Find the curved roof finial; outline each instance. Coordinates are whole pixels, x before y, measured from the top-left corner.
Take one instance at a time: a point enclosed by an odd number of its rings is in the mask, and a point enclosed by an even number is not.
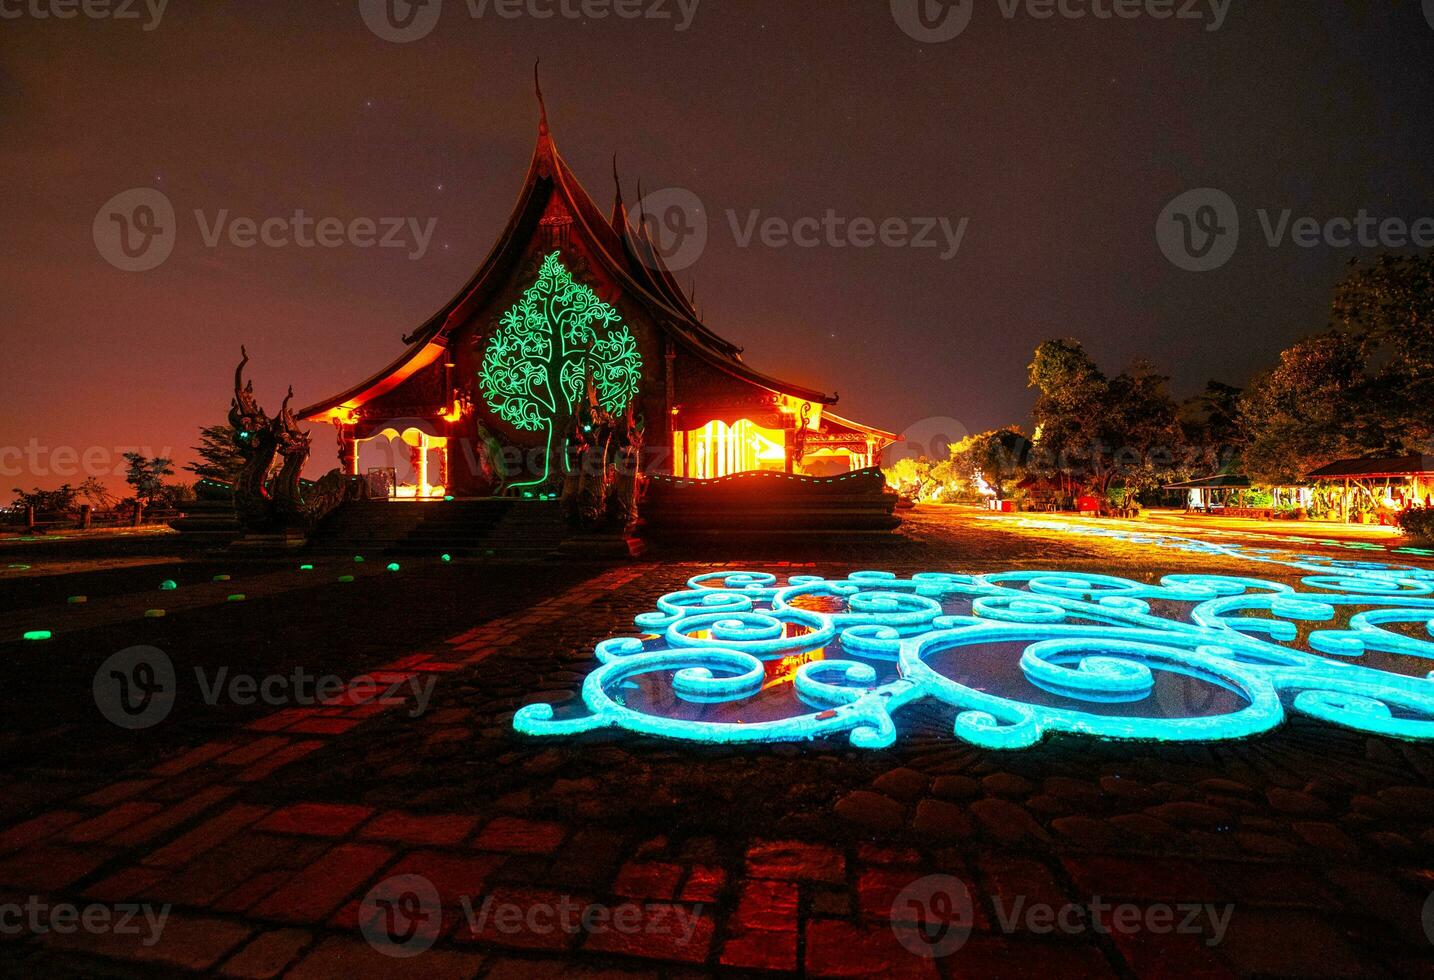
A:
[[[549,135],[549,127],[546,112],[546,108],[540,84],[539,73],[540,58],[535,60],[534,71],[534,77],[535,89],[540,111],[539,129],[540,135]]]

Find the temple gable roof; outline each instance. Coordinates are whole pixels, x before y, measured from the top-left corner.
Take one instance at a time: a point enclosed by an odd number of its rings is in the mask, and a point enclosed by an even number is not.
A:
[[[407,349],[379,372],[341,392],[302,409],[298,417],[305,421],[326,421],[340,416],[388,391],[447,353],[451,334],[469,320],[508,281],[553,197],[558,198],[598,263],[617,282],[630,301],[644,305],[658,326],[676,345],[731,376],[778,393],[826,405],[836,403],[836,397],[752,370],[741,358],[742,348],[724,339],[702,323],[691,302],[664,263],[641,218],[635,227],[630,223],[618,189],[612,213],[605,216],[556,150],[539,90],[539,133],[529,167],[506,227],[476,272],[447,303],[403,339]]]

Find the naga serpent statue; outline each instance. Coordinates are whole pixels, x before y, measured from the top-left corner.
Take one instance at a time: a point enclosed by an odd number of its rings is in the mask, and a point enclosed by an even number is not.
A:
[[[644,422],[641,416],[634,413],[633,403],[629,402],[625,415],[615,433],[611,454],[614,464],[614,476],[608,502],[608,517],[611,523],[620,528],[626,528],[637,520],[638,512],[638,483],[644,439]]]
[[[310,528],[345,501],[365,496],[365,486],[355,477],[345,475],[337,468],[327,473],[305,493],[301,475],[311,452],[311,437],[300,428],[289,406],[294,394],[291,386],[277,416],[270,420],[254,398],[252,381],[243,385],[242,372],[248,361],[247,351],[241,348],[242,359],[235,374],[235,396],[229,415],[237,450],[245,461],[234,483],[234,503],[239,520],[247,531],[262,532]],[[270,478],[276,455],[283,458],[279,470]]]
[[[301,474],[311,452],[311,441],[308,433],[299,428],[289,406],[294,394],[291,385],[281,406],[281,410],[271,423],[278,451],[284,460],[272,482],[272,494],[276,514],[286,524],[291,526],[305,524],[307,519],[301,485]]]
[[[254,396],[252,380],[244,383],[243,372],[249,360],[246,349],[241,346],[241,360],[235,371],[234,394],[229,413],[229,423],[234,433],[235,447],[243,461],[233,483],[233,499],[237,517],[245,530],[269,530],[274,523],[274,509],[267,482],[276,454],[276,438],[270,427],[270,421]]]

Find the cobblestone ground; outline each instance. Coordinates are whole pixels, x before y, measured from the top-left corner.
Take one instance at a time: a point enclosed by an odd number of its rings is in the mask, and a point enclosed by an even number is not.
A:
[[[938,509],[913,513],[894,544],[781,554],[738,548],[619,564],[504,565],[315,561],[237,561],[4,559],[0,580],[0,637],[51,628],[53,640],[0,644],[7,665],[0,775],[0,970],[19,976],[150,976],[197,970],[237,977],[693,976],[774,972],[824,976],[1404,976],[1433,974],[1434,749],[1296,720],[1266,736],[1202,747],[1055,739],[1016,753],[976,749],[951,738],[949,712],[907,711],[894,748],[859,752],[840,740],[797,746],[704,748],[611,732],[536,741],[511,732],[512,711],[531,700],[572,701],[603,637],[631,632],[631,618],[692,575],[720,566],[837,575],[857,569],[987,571],[1034,567],[1092,570],[1147,580],[1177,569],[1294,580],[1295,575],[1125,543],[1022,528],[1014,519]],[[174,708],[158,725],[128,732],[101,717],[90,687],[101,661],[135,643],[163,648],[181,677]],[[889,922],[897,894],[932,873],[956,877],[971,895],[971,935],[947,956],[912,954]],[[193,672],[373,676],[381,691],[314,704],[205,704]],[[379,884],[409,874],[433,885],[402,945],[381,954],[367,940],[408,898]],[[124,931],[61,916],[121,912],[131,903],[169,911],[156,943],[142,914]]]

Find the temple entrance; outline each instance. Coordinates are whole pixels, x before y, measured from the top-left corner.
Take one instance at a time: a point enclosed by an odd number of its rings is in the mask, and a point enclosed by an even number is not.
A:
[[[730,425],[720,420],[714,420],[699,428],[674,434],[674,475],[699,479],[713,479],[736,473],[757,470],[784,470],[786,463],[784,430],[761,427],[747,419],[739,419]]]
[[[401,429],[387,427],[369,437],[355,441],[355,473],[370,478],[370,491],[376,495],[400,499],[442,498],[445,494],[448,477],[448,439],[418,427],[429,423],[420,422]]]

